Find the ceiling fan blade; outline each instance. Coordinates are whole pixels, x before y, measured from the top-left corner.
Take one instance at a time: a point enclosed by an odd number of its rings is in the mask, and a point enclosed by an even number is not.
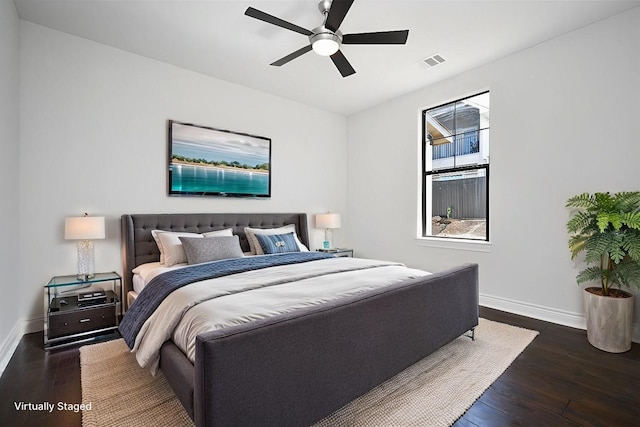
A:
[[[332,31],[337,31],[354,1],[355,0],[333,0],[330,7],[324,26],[328,29]]]
[[[266,13],[249,6],[245,12],[245,15],[283,28],[308,36],[313,34],[311,31]]]
[[[355,71],[346,58],[339,49],[336,53],[330,56],[331,59],[343,77],[346,77],[355,73]]]
[[[405,44],[408,37],[409,30],[401,30],[399,31],[389,31],[381,32],[361,33],[347,34],[343,35],[342,43],[345,44]]]
[[[269,65],[276,66],[281,66],[298,57],[312,50],[312,46],[308,45],[272,63]]]

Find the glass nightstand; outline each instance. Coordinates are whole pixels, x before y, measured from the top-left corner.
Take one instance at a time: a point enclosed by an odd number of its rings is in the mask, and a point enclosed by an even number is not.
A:
[[[122,278],[118,273],[114,272],[96,273],[94,277],[81,281],[76,275],[54,276],[45,286],[45,306],[44,345],[45,349],[91,340],[99,336],[115,332],[118,326],[121,313]]]
[[[353,249],[345,248],[335,248],[331,249],[318,249],[318,251],[332,254],[337,257],[353,257]]]

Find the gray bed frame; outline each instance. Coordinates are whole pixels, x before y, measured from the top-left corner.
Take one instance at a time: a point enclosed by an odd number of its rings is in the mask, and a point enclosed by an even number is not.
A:
[[[181,402],[197,426],[308,426],[318,421],[478,325],[478,265],[469,264],[417,279],[409,280],[387,288],[273,317],[203,334],[197,338],[195,364],[191,363],[177,346],[168,340],[161,349],[160,368]],[[306,214],[260,213],[214,214],[139,214],[121,216],[124,293],[132,290],[132,269],[140,264],[159,260],[159,252],[150,232],[154,229],[200,232],[231,228],[238,234],[244,250],[249,251],[243,227],[270,228],[294,223],[301,242],[309,244]]]

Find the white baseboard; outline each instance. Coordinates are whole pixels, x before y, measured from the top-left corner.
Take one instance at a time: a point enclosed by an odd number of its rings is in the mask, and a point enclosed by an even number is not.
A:
[[[0,375],[2,375],[20,341],[23,335],[21,321],[18,321],[13,327],[6,339],[0,348]]]
[[[0,347],[0,375],[2,375],[24,334],[35,332],[43,330],[44,319],[40,318],[41,319],[21,320],[15,323],[7,338]]]
[[[586,330],[586,322],[583,314],[573,313],[561,310],[554,309],[547,307],[504,298],[480,294],[480,305],[487,307],[525,316],[554,323],[576,328]]]
[[[480,294],[479,299],[480,305],[485,307],[492,308],[549,322],[580,329],[586,330],[586,322],[584,314],[570,312],[566,311],[504,298]],[[640,343],[640,324],[636,323],[633,325],[632,338],[633,342]]]

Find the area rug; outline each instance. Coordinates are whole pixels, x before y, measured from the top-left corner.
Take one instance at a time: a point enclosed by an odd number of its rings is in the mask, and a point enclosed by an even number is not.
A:
[[[539,332],[481,319],[473,341],[467,337],[460,337],[344,407],[318,423],[313,427],[400,426],[451,426],[507,368],[535,337]],[[140,368],[123,339],[101,343],[80,348],[82,395],[82,403],[91,406],[82,412],[83,427],[130,426],[134,427],[193,426],[192,422],[161,373],[153,378],[147,369]]]

